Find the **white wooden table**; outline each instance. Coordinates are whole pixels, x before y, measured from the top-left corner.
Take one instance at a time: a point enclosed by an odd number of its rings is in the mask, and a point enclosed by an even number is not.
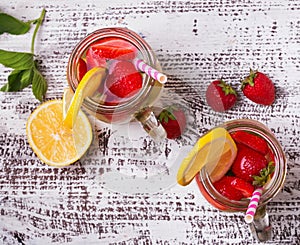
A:
[[[229,1],[182,1],[92,0],[17,1],[1,1],[0,10],[24,20],[37,18],[44,7],[47,11],[46,18],[37,36],[36,49],[41,70],[48,82],[48,91],[45,100],[61,98],[63,89],[67,86],[66,77],[66,68],[69,54],[76,43],[89,33],[99,28],[115,26],[129,28],[140,34],[154,49],[169,80],[162,95],[164,103],[175,101],[186,107],[189,121],[188,129],[182,137],[175,141],[165,141],[159,145],[155,144],[141,131],[136,123],[120,127],[94,122],[94,142],[86,156],[72,166],[58,169],[46,166],[39,161],[28,145],[25,133],[26,119],[39,103],[29,88],[19,93],[0,93],[0,244],[257,244],[243,220],[243,214],[222,213],[211,207],[201,195],[194,181],[187,187],[177,186],[174,177],[178,162],[186,145],[192,145],[201,134],[221,122],[238,118],[253,118],[265,123],[275,134],[282,145],[287,157],[288,173],[284,189],[269,205],[274,236],[268,244],[300,244],[300,184],[299,180],[300,168],[299,140],[300,136],[300,2],[295,0]],[[269,107],[259,106],[246,99],[239,89],[240,79],[246,75],[250,68],[258,69],[268,74],[275,84],[277,93],[275,103]],[[237,105],[231,110],[223,114],[215,113],[207,106],[204,95],[207,86],[212,80],[221,77],[230,82],[238,89],[239,97]],[[5,34],[0,36],[0,48],[18,51],[30,51],[31,33],[18,37]],[[0,85],[5,84],[10,69],[0,66]]]

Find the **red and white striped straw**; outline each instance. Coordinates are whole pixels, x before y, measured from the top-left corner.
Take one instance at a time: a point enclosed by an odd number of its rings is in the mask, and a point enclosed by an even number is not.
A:
[[[132,61],[137,69],[144,72],[151,77],[159,82],[163,84],[167,82],[167,76],[161,73],[155,69],[151,67],[142,60],[137,58]]]
[[[253,221],[260,198],[262,194],[263,189],[262,187],[258,187],[253,193],[251,198],[246,212],[245,219],[246,223],[251,223]]]

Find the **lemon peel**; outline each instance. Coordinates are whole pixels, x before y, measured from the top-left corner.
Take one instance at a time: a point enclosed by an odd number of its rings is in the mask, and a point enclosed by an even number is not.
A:
[[[74,95],[71,100],[69,107],[66,112],[63,122],[65,126],[69,128],[73,128],[76,121],[76,118],[84,99],[87,97],[91,97],[97,90],[100,86],[106,74],[106,69],[102,67],[94,67],[85,74],[75,91]]]
[[[218,127],[213,129],[201,137],[194,146],[187,156],[183,160],[181,164],[177,173],[177,181],[179,185],[185,186],[189,184],[200,170],[205,167],[210,176],[210,177],[213,182],[219,179],[228,171],[236,156],[237,152],[237,148],[235,143],[226,129],[221,127]]]

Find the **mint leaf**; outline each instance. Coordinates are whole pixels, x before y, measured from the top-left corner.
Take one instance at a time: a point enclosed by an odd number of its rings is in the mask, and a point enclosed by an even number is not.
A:
[[[7,67],[9,67],[18,70],[25,70],[34,67],[34,63],[33,56],[35,56],[31,53],[19,52],[8,51],[0,49],[0,63]]]
[[[32,90],[35,97],[40,101],[42,101],[45,94],[46,94],[47,88],[47,83],[45,79],[37,69],[33,69],[32,87]]]
[[[30,85],[32,80],[32,76],[33,72],[32,69],[28,69],[26,70],[13,70],[8,77],[8,83],[3,86],[0,90],[4,92],[13,92],[21,90],[26,87]]]
[[[27,33],[30,29],[30,22],[24,22],[15,18],[12,16],[4,13],[0,13],[0,34],[7,33],[17,35],[19,35]]]
[[[46,94],[47,88],[47,83],[46,81],[39,71],[34,67],[33,68],[25,70],[13,70],[8,77],[8,81],[0,90],[4,92],[15,92],[23,89],[31,84],[32,84],[32,90],[34,95],[38,100],[42,101],[45,94]]]
[[[47,90],[47,82],[38,70],[36,63],[34,59],[34,46],[35,40],[38,30],[42,23],[44,19],[46,11],[44,8],[41,13],[39,18],[35,20],[27,22],[26,23],[11,16],[0,12],[0,34],[7,32],[11,34],[23,34],[27,32],[30,28],[31,23],[36,24],[35,29],[32,37],[31,46],[31,53],[21,52],[16,52],[8,51],[0,49],[0,64],[10,68],[14,69],[8,77],[8,81],[5,85],[0,88],[0,91],[7,92],[18,91],[32,84],[32,89],[34,96],[41,102]]]

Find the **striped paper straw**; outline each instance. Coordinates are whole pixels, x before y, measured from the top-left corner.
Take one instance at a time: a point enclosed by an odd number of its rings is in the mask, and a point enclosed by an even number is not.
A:
[[[251,223],[253,221],[260,198],[262,194],[263,189],[262,187],[258,187],[253,193],[251,198],[246,212],[245,219],[246,223]]]
[[[137,58],[132,61],[137,69],[144,72],[151,77],[156,80],[163,84],[167,82],[167,76],[161,73],[155,69],[151,67],[143,61],[141,59],[137,59]]]

